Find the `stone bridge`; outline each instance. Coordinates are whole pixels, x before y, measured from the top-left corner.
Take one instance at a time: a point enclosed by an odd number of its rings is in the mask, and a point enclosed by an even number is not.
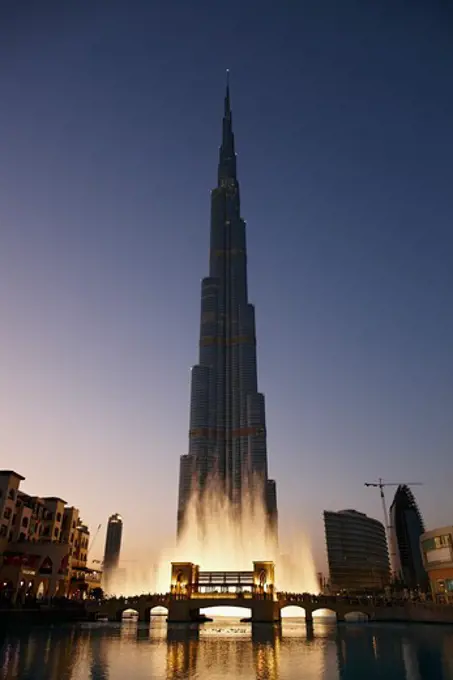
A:
[[[384,606],[367,599],[315,596],[304,594],[291,594],[279,593],[275,596],[257,595],[247,592],[238,594],[224,593],[212,594],[194,593],[191,597],[171,594],[152,594],[126,598],[111,598],[99,603],[87,602],[87,611],[93,618],[104,617],[111,621],[120,621],[125,610],[136,610],[140,621],[149,621],[152,609],[159,606],[168,609],[168,623],[199,621],[201,609],[220,607],[240,607],[251,611],[251,622],[280,622],[281,612],[287,606],[297,606],[304,610],[306,621],[312,622],[315,611],[327,609],[336,614],[337,621],[344,621],[347,614],[354,613],[365,614],[369,619],[382,618],[376,615],[377,611],[387,610]]]
[[[168,623],[187,623],[200,621],[200,609],[219,607],[243,607],[245,616],[251,611],[251,623],[271,623],[280,622],[282,609],[289,606],[298,606],[304,610],[306,622],[311,624],[315,612],[326,608],[335,614],[338,621],[345,621],[348,614],[363,614],[373,621],[424,621],[453,623],[453,606],[428,603],[387,602],[384,598],[320,596],[279,592],[275,592],[275,578],[273,561],[253,562],[253,570],[245,572],[228,571],[202,572],[196,564],[185,562],[172,562],[170,593],[151,594],[125,598],[109,598],[99,603],[86,601],[86,611],[91,618],[104,617],[112,621],[121,620],[124,611],[129,609],[136,610],[141,621],[149,621],[152,609],[158,606],[168,609]]]
[[[157,607],[163,607],[169,610],[170,606],[171,594],[149,594],[130,597],[113,597],[100,602],[86,601],[86,608],[87,612],[91,618],[96,618],[105,617],[110,621],[121,621],[123,614],[126,610],[133,610],[137,612],[140,621],[149,621],[151,614],[151,610]]]

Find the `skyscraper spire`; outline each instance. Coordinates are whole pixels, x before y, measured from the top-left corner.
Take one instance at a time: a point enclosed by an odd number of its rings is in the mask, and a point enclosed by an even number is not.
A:
[[[229,87],[229,69],[227,69],[226,72],[226,90],[225,101],[224,114],[226,118],[229,114],[231,116],[230,94]]]
[[[234,184],[236,180],[236,158],[234,140],[234,134],[232,128],[232,116],[230,96],[229,70],[226,71],[226,90],[224,104],[224,111],[222,137],[222,143],[220,149],[218,175],[218,186],[224,186],[228,184]]]

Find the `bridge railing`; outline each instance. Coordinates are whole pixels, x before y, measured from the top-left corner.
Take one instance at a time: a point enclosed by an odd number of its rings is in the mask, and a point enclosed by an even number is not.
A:
[[[191,597],[186,598],[189,599],[229,599],[233,600],[238,599],[255,599],[252,593],[247,591],[234,593],[226,592],[213,591],[208,593],[196,592],[192,593]]]

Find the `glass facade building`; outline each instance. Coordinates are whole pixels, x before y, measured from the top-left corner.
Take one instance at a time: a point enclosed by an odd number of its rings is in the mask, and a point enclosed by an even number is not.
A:
[[[347,509],[338,512],[324,511],[324,519],[327,553],[330,576],[330,587],[332,592],[346,591],[350,592],[367,591],[380,591],[390,582],[390,574],[388,550],[384,526],[378,521],[356,510]]]

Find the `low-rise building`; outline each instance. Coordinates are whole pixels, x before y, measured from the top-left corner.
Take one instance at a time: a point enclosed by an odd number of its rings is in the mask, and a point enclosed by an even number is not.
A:
[[[99,569],[90,569],[87,564],[90,533],[88,527],[81,522],[79,510],[73,507],[67,507],[61,498],[31,496],[19,490],[19,485],[25,478],[10,470],[0,471],[0,598],[21,602],[28,597],[86,597],[91,590],[100,586],[102,574]]]
[[[428,575],[432,594],[434,599],[453,602],[453,526],[445,526],[423,533],[420,538],[420,546],[424,567]]]
[[[13,520],[16,508],[17,495],[20,483],[26,478],[11,470],[0,470],[0,552],[2,552],[8,541],[12,539],[12,532]]]

